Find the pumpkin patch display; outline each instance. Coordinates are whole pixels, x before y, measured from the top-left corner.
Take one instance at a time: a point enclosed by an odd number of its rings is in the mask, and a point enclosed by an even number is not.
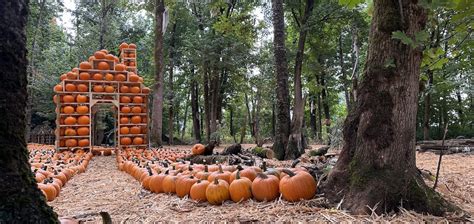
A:
[[[146,135],[148,116],[146,103],[148,98],[149,91],[146,93],[141,93],[142,89],[148,89],[142,83],[136,67],[132,69],[126,66],[136,65],[136,45],[132,44],[123,43],[119,45],[120,54],[120,58],[110,53],[105,49],[99,50],[89,57],[87,61],[80,62],[79,66],[60,76],[60,83],[53,88],[56,94],[53,98],[56,105],[57,123],[63,125],[57,127],[56,136],[57,141],[56,146],[59,149],[71,149],[75,147],[91,148],[92,139],[90,135],[91,122],[90,119],[95,110],[93,106],[97,104],[108,103],[113,103],[120,108],[116,114],[118,129],[117,135],[115,140],[119,147],[131,145],[136,146],[146,146],[148,142],[148,136]],[[79,132],[75,134],[85,138],[78,138],[74,139],[66,138],[73,131]],[[121,114],[127,114],[126,118]],[[139,126],[132,126],[131,124]]]

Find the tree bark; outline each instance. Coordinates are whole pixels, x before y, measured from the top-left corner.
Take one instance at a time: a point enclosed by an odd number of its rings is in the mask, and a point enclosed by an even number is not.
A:
[[[232,106],[230,106],[229,111],[229,124],[230,134],[233,138],[234,139],[234,143],[237,143],[237,139],[236,139],[234,127],[233,122],[234,114],[234,110]]]
[[[191,83],[191,111],[192,115],[193,131],[194,138],[196,142],[201,142],[201,128],[200,121],[199,116],[200,118],[199,108],[198,95],[199,97],[198,85],[195,74],[194,67],[192,67],[191,70],[192,75],[193,75]]]
[[[339,159],[321,188],[327,197],[338,202],[343,198],[342,207],[351,211],[356,214],[370,214],[372,208],[378,213],[389,212],[403,206],[403,208],[440,215],[449,210],[455,210],[438,193],[426,186],[416,166],[415,159],[415,146],[416,118],[419,83],[420,67],[422,56],[421,48],[413,48],[391,37],[394,31],[401,31],[412,37],[418,32],[423,29],[426,21],[426,14],[422,6],[418,5],[417,1],[409,0],[392,1],[388,0],[374,1],[374,10],[369,39],[369,47],[364,77],[358,90],[358,95],[354,110],[351,111],[346,120],[343,133],[344,143]],[[387,60],[394,61],[395,66],[386,66]]]
[[[343,52],[343,46],[342,39],[343,37],[341,32],[338,39],[338,47],[339,61],[341,69],[341,81],[343,85],[343,89],[346,103],[347,111],[350,111],[351,106],[350,93],[350,83],[347,82],[347,78],[345,70]]]
[[[314,0],[307,0],[303,17],[300,23],[301,27],[299,32],[298,45],[295,61],[294,84],[294,102],[293,119],[291,123],[291,132],[289,136],[288,144],[286,149],[284,159],[289,160],[299,158],[304,152],[304,136],[302,132],[304,115],[304,104],[302,94],[302,86],[301,77],[304,53],[305,42],[307,34],[307,22],[310,16],[313,9],[314,4]]]
[[[20,0],[3,2],[0,8],[0,28],[3,32],[0,36],[0,68],[2,72],[0,76],[0,90],[1,94],[0,105],[0,147],[0,183],[2,183],[1,204],[0,208],[1,222],[8,223],[58,223],[57,216],[52,209],[46,202],[44,196],[38,188],[30,168],[25,138],[27,95],[27,57],[25,27],[28,16],[28,1]]]
[[[203,81],[204,97],[204,101],[205,123],[205,127],[207,142],[211,141],[210,140],[211,132],[211,126],[210,122],[211,118],[210,98],[209,89],[209,69],[206,62],[205,63],[203,67]]]
[[[164,68],[163,37],[162,26],[163,22],[164,4],[164,0],[155,0],[155,47],[154,51],[155,69],[155,83],[153,87],[153,102],[152,125],[151,134],[153,143],[159,146],[163,145],[162,144],[162,134],[163,106],[163,84],[164,80],[163,73]]]
[[[325,119],[324,123],[326,131],[327,137],[328,135],[328,140],[327,144],[330,145],[331,143],[331,139],[330,126],[331,122],[330,113],[330,108],[328,96],[327,92],[326,80],[325,76],[326,76],[324,69],[319,76],[320,82],[322,89],[321,93],[322,107],[324,114]]]
[[[183,126],[181,134],[181,140],[183,141],[186,130],[187,124],[188,112],[189,104],[188,104],[191,92],[191,90],[187,95],[186,100],[187,98],[187,101],[185,105],[185,109],[183,121]]]
[[[355,104],[357,97],[358,80],[359,60],[359,52],[358,33],[358,29],[354,27],[352,39],[353,45],[353,55],[355,59],[354,62],[352,70],[352,83],[351,100],[351,104]],[[349,109],[348,112],[350,111]]]
[[[316,96],[312,95],[310,101],[310,125],[314,139],[315,138],[317,137],[317,123],[316,112],[317,114],[316,106],[315,97]]]
[[[285,39],[284,13],[283,4],[283,0],[272,0],[273,25],[274,33],[274,50],[275,66],[276,70],[275,73],[277,86],[276,87],[276,117],[277,117],[275,138],[273,148],[276,158],[281,160],[285,158],[285,151],[288,143],[288,139],[290,132],[290,110],[289,101],[288,78],[288,72],[286,56]]]
[[[168,86],[169,106],[169,122],[168,120],[169,145],[173,145],[175,143],[173,142],[174,136],[174,91],[173,87],[174,83],[173,79],[174,67],[174,52],[176,35],[175,34],[177,25],[176,21],[173,25],[172,30],[170,42],[169,59],[169,82]]]
[[[428,87],[426,91],[427,91],[424,98],[424,102],[423,125],[423,139],[426,140],[430,140],[430,120],[431,100],[431,95],[430,90],[433,86],[433,71],[429,70],[427,71],[428,77]]]

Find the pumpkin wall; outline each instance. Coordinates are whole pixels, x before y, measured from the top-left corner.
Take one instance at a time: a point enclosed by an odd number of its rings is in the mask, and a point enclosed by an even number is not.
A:
[[[79,148],[90,149],[94,146],[93,129],[95,108],[93,106],[99,104],[112,104],[115,111],[116,121],[115,127],[116,147],[125,147],[146,148],[148,144],[148,97],[150,89],[143,85],[143,78],[137,74],[136,59],[136,45],[123,43],[119,47],[120,57],[109,54],[107,50],[98,51],[86,61],[80,63],[78,68],[74,68],[69,72],[60,76],[60,83],[53,88],[56,93],[53,100],[56,104],[56,110],[57,116],[55,133],[56,137],[55,145],[58,150]]]

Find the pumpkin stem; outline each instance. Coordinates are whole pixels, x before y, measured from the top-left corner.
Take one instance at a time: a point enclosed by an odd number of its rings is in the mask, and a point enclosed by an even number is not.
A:
[[[240,179],[240,170],[238,170],[236,174],[236,179],[235,177],[236,180]]]
[[[267,170],[267,166],[266,161],[263,161],[262,164],[262,169],[265,173]]]
[[[257,176],[263,179],[267,179],[268,177],[266,174],[262,173],[258,173]]]
[[[205,165],[204,170],[206,172],[208,172],[208,165]]]
[[[147,169],[149,176],[152,176],[153,174],[151,169],[148,165],[147,168]]]
[[[284,169],[281,171],[287,174],[291,177],[295,176],[297,174],[292,171],[288,169]]]
[[[218,182],[218,178],[217,176],[214,180],[214,184],[216,184],[217,186]]]
[[[198,184],[202,182],[201,179],[198,179],[196,183]]]
[[[223,169],[221,164],[219,164],[219,173],[223,173]]]
[[[243,170],[243,167],[239,164],[236,168],[239,170]]]
[[[190,165],[194,165],[193,161],[191,159],[190,164]]]
[[[301,162],[299,159],[295,159],[297,160],[294,160],[291,166],[291,168],[295,168],[297,164]]]

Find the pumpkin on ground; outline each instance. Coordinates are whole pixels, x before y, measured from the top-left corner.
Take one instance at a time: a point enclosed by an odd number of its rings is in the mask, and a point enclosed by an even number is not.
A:
[[[189,176],[180,177],[176,182],[176,192],[177,196],[182,198],[183,197],[189,194],[192,186],[198,181],[198,179],[191,175]]]
[[[293,172],[287,169],[284,169],[283,172],[289,175],[282,176],[279,186],[280,191],[284,199],[291,202],[295,202],[303,199],[308,200],[314,197],[316,193],[317,184],[313,177],[309,173],[305,171],[297,171]]]
[[[155,193],[163,193],[163,188],[162,184],[164,179],[167,175],[165,173],[161,173],[161,174],[156,175],[151,178],[150,181],[150,190]]]
[[[209,181],[211,182],[215,180],[213,179],[218,179],[226,181],[228,183],[230,183],[230,177],[231,173],[228,171],[223,171],[222,167],[223,166],[219,165],[219,170],[211,173],[208,178],[208,182]]]
[[[175,193],[176,191],[176,183],[177,177],[173,175],[167,175],[164,179],[162,183],[163,191],[165,193]]]
[[[216,178],[213,182],[208,185],[206,189],[206,197],[208,202],[213,205],[219,205],[230,198],[229,190],[229,186],[227,182],[223,180]]]
[[[205,180],[199,180],[191,187],[190,191],[190,195],[191,199],[196,200],[194,201],[199,201],[204,202],[202,201],[207,201],[206,194],[206,190],[209,184],[210,184],[209,181]]]
[[[279,197],[279,179],[276,177],[271,175],[269,176],[265,175],[267,174],[259,173],[255,179],[252,183],[252,194],[257,201],[271,201]]]
[[[205,146],[202,144],[195,144],[192,148],[191,150],[193,155],[202,155],[205,151]]]
[[[251,188],[252,182],[246,177],[241,177],[240,175],[240,171],[235,171],[237,172],[234,181],[230,184],[229,189],[230,196],[232,200],[233,201],[237,203],[237,202],[244,201],[252,197],[252,192]]]

